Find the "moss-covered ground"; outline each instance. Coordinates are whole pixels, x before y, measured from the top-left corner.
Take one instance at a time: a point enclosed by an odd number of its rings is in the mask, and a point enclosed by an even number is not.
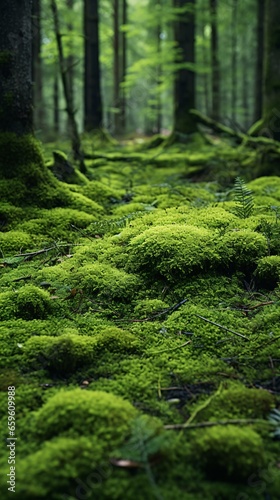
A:
[[[280,488],[280,464],[279,428],[270,421],[271,415],[277,415],[280,399],[280,176],[258,176],[260,165],[258,151],[223,144],[207,145],[198,137],[189,145],[174,145],[168,149],[160,140],[149,144],[119,146],[113,144],[97,153],[89,135],[85,140],[88,178],[76,171],[73,183],[60,183],[43,164],[39,151],[34,159],[26,146],[15,141],[15,155],[0,158],[6,169],[1,184],[0,223],[0,337],[1,341],[0,374],[1,443],[8,437],[7,387],[16,387],[16,493],[7,492],[9,447],[5,448],[0,460],[4,478],[0,488],[1,499],[46,500],[153,500],[278,500]],[[237,175],[245,179],[251,206],[239,198],[233,183]],[[51,144],[44,149],[45,159],[51,171],[51,152],[59,146]],[[4,151],[9,137],[1,140],[0,152]],[[18,169],[10,176],[16,162]]]

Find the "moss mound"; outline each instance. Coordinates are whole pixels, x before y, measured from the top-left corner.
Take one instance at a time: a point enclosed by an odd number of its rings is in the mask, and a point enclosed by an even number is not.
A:
[[[101,439],[110,446],[120,444],[128,433],[131,421],[137,416],[137,411],[129,402],[115,395],[100,391],[84,391],[80,389],[75,389],[67,391],[60,391],[47,401],[44,406],[40,409],[35,417],[35,423],[39,440],[49,439],[57,436],[78,437],[85,435],[94,436]]]

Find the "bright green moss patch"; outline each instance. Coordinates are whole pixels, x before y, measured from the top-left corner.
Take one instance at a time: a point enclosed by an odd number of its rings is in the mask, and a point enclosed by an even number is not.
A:
[[[68,391],[61,391],[49,399],[39,411],[35,417],[36,434],[40,440],[50,439],[57,436],[78,437],[82,435],[103,439],[107,445],[119,445],[128,433],[131,421],[137,416],[137,411],[131,404],[120,397],[101,391],[83,391],[81,388]]]
[[[280,278],[280,256],[276,255],[272,256],[265,257],[259,261],[256,271],[256,275],[260,282],[265,286],[269,287],[274,287],[279,282]]]

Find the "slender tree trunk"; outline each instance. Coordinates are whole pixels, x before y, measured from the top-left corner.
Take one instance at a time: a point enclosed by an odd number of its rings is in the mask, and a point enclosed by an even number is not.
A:
[[[73,30],[73,26],[72,22],[69,22],[67,26],[68,31],[69,33],[69,37],[68,46],[69,54],[66,60],[67,72],[69,91],[69,93],[72,104],[73,109],[75,109],[74,90],[74,62],[73,49],[73,45],[71,37]],[[66,6],[73,14],[74,0],[66,0]],[[68,117],[68,129],[71,134],[71,124]]]
[[[220,104],[221,100],[220,91],[220,71],[218,43],[218,29],[217,16],[218,0],[210,0],[211,27],[211,55],[212,77],[212,111],[211,115],[214,120],[219,121],[220,119]]]
[[[162,66],[161,61],[162,57],[161,36],[162,29],[161,20],[161,16],[162,0],[158,0],[159,13],[160,17],[158,20],[157,29],[157,54],[158,58],[157,73],[157,91],[156,89],[157,95],[156,94],[157,100],[157,115],[156,130],[158,134],[160,134],[162,126],[162,120],[161,97],[161,90],[162,70]]]
[[[244,31],[242,39],[243,50],[241,63],[242,65],[242,105],[244,112],[244,127],[246,131],[249,126],[249,94],[248,90],[249,90],[248,67],[247,46],[247,42],[248,36],[246,27],[243,27]]]
[[[122,63],[121,67],[122,71],[121,81],[125,83],[127,68],[127,36],[124,30],[122,33]],[[122,89],[121,95],[121,107],[120,111],[121,117],[121,127],[123,133],[126,129],[126,102],[125,89]],[[127,13],[127,0],[122,0],[122,24],[126,26],[128,18]]]
[[[255,122],[261,119],[262,115],[263,101],[263,73],[264,69],[263,65],[264,57],[264,38],[265,4],[265,0],[258,0],[257,17],[257,31],[256,35],[257,37],[257,57],[256,64],[255,87],[255,99],[254,120]]]
[[[174,101],[175,106],[174,115],[174,131],[184,134],[189,134],[196,131],[196,125],[194,117],[188,111],[195,107],[195,72],[188,69],[179,69],[175,76],[175,84],[174,88],[175,92]],[[182,54],[182,58],[178,62],[189,62],[194,63],[195,59],[195,16],[194,12],[195,4],[195,0],[174,0],[174,7],[189,7],[194,11],[181,14],[175,25],[175,40]]]
[[[55,69],[54,79],[53,88],[53,108],[54,112],[53,116],[54,122],[54,131],[57,135],[59,132],[60,125],[59,106],[59,90],[58,69],[56,64]]]
[[[209,77],[208,72],[204,72],[202,76],[203,78],[203,93],[204,103],[205,113],[208,117],[211,114],[210,111],[209,84]],[[209,64],[209,58],[207,52],[207,41],[205,35],[205,22],[203,22],[201,28],[201,33],[203,42],[202,47],[202,62],[204,67],[207,68]]]
[[[85,173],[86,169],[84,161],[84,156],[81,147],[81,143],[78,131],[73,104],[71,100],[71,95],[69,89],[69,83],[67,77],[67,73],[66,62],[64,57],[62,41],[62,36],[60,30],[57,7],[56,0],[51,0],[51,7],[53,15],[55,33],[58,50],[59,60],[59,66],[61,75],[62,83],[66,104],[66,110],[69,121],[71,125],[71,138],[73,154],[75,159],[79,161],[80,168],[81,172]]]
[[[13,132],[19,134],[26,134],[32,132],[32,67],[31,62],[32,54],[31,11],[32,5],[31,0],[1,0],[0,9],[0,105],[0,132]]]
[[[113,20],[114,28],[113,46],[114,58],[114,108],[119,112],[120,102],[120,57],[119,42],[120,38],[119,27],[119,0],[114,0]],[[114,127],[115,133],[119,131],[120,127],[120,115],[117,111],[114,115]]]
[[[237,95],[237,82],[238,84],[237,77],[237,22],[238,4],[238,0],[233,0],[232,24],[232,36],[231,40],[232,50],[232,65],[231,69],[232,75],[232,82],[231,105],[231,113],[232,115],[233,127],[236,123],[236,117]]]
[[[102,127],[102,110],[101,87],[101,75],[99,55],[100,51],[99,46],[99,15],[98,10],[99,4],[98,0],[84,0],[84,23],[85,45],[85,61],[84,90],[84,127],[86,131],[96,130]]]
[[[44,128],[44,114],[43,91],[43,78],[42,71],[41,48],[41,0],[33,0],[32,7],[32,71],[33,93],[33,123],[36,128],[40,129]]]
[[[280,141],[280,63],[279,65],[280,57],[280,4],[279,0],[266,0],[265,50],[265,64],[264,87],[264,95],[263,116],[264,128],[261,132],[279,141]]]

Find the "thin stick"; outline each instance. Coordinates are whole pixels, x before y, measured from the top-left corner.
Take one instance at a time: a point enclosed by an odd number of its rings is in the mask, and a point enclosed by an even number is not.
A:
[[[210,320],[198,314],[196,314],[194,315],[201,319],[222,329],[224,329],[224,330],[234,334],[248,341],[250,340],[249,338],[241,334],[226,327]]]
[[[148,354],[156,354],[164,352],[172,351],[183,347],[191,343],[191,339],[190,341],[188,341],[183,344],[182,345],[171,348],[164,349],[157,351],[151,352],[146,353]]]
[[[269,421],[265,421],[260,419],[232,419],[234,420],[230,420],[211,422],[203,422],[196,424],[177,424],[165,425],[164,428],[168,430],[188,430],[192,429],[199,428],[211,427],[219,425],[223,426],[224,425],[244,425],[252,423],[262,423],[268,425],[272,425]]]

